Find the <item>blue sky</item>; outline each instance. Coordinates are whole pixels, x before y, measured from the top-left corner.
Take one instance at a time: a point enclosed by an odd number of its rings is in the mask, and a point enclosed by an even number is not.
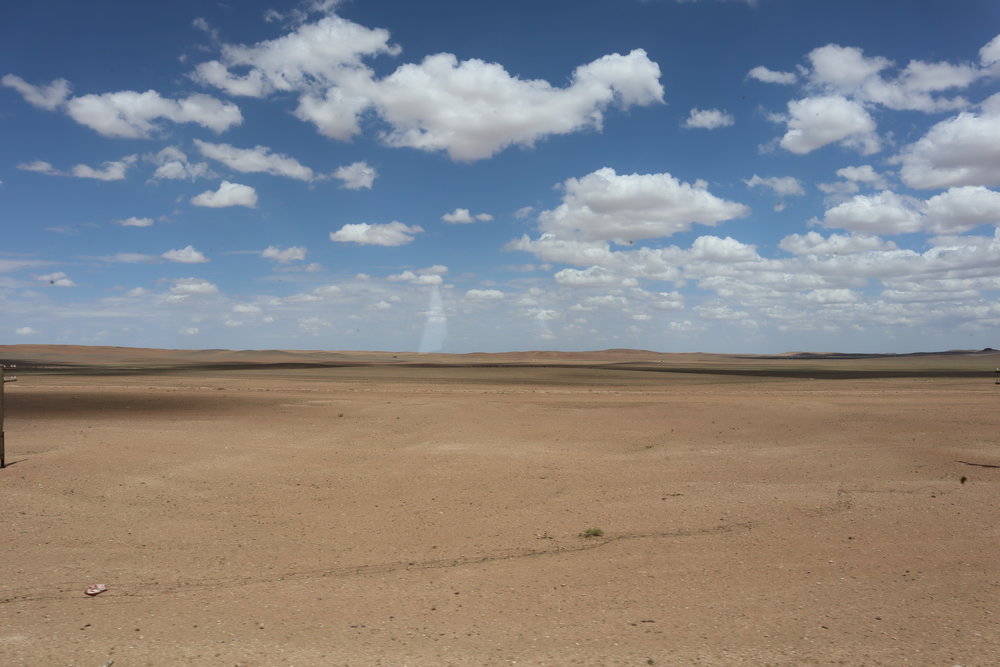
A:
[[[494,3],[382,0],[179,2],[26,3],[6,9],[0,32],[0,342],[243,349],[370,349],[456,352],[627,347],[681,352],[910,351],[997,346],[1000,316],[1000,4],[989,0],[941,2],[821,0],[558,0]]]

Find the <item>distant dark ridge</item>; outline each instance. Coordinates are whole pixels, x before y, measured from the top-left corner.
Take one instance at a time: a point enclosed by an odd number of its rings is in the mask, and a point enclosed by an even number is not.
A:
[[[338,361],[325,363],[243,363],[239,362],[148,366],[108,365],[92,366],[48,363],[32,367],[20,364],[18,369],[54,374],[106,376],[127,375],[149,375],[196,371],[250,371],[389,367],[435,369],[519,369],[558,369],[679,374],[822,380],[890,379],[895,378],[992,378],[992,371],[956,369],[917,369],[909,370],[812,368],[729,368],[652,366],[616,363],[500,362],[441,363],[421,362],[399,363],[375,361]]]
[[[636,366],[620,365],[615,370],[670,373],[799,379],[831,380],[885,379],[902,378],[984,378],[993,377],[994,371],[947,369],[888,370],[874,369],[868,370],[824,368],[777,368],[739,369],[695,367],[685,368],[662,366]],[[777,357],[784,360],[789,357]]]
[[[318,362],[219,362],[164,364],[119,363],[115,364],[85,364],[50,362],[19,361],[15,370],[28,371],[48,371],[57,374],[94,375],[140,375],[189,371],[206,371],[257,370],[271,369],[286,370],[390,365],[386,362],[361,361],[355,362],[346,361]]]
[[[958,356],[997,353],[995,349],[988,347],[981,350],[953,350],[933,352],[895,353],[824,353],[796,352],[779,355],[739,355],[738,358],[749,359],[787,360],[858,359],[910,358],[915,357],[940,356]]]
[[[642,350],[618,348],[587,352],[544,351],[508,353],[487,353],[475,358],[470,354],[403,354],[408,358],[400,359],[393,353],[373,353],[368,359],[365,352],[341,352],[266,350],[196,350],[174,351],[133,348],[102,348],[108,350],[135,352],[127,355],[89,355],[86,346],[44,346],[55,351],[52,355],[24,345],[25,358],[12,358],[23,346],[5,346],[0,363],[17,366],[14,371],[106,375],[119,374],[164,373],[192,370],[218,370],[312,369],[354,367],[402,366],[432,368],[463,367],[467,368],[564,367],[602,369],[780,377],[868,378],[881,377],[982,377],[983,371],[974,371],[968,368],[978,357],[992,366],[1000,351],[989,347],[979,350],[953,350],[937,352],[893,353],[847,353],[793,352],[777,355],[671,354]],[[927,368],[919,370],[899,367],[894,361],[891,368],[836,368],[839,364],[820,369],[804,362],[897,360],[935,358],[955,358],[960,369]],[[784,368],[755,368],[756,362],[783,362]],[[727,360],[744,360],[740,368],[726,368]],[[721,360],[724,366],[719,368],[714,358]],[[655,361],[655,368],[647,367]]]

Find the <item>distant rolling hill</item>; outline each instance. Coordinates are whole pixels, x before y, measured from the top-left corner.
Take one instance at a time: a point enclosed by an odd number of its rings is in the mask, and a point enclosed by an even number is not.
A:
[[[609,370],[784,377],[840,378],[891,377],[979,377],[992,376],[1000,363],[1000,351],[992,349],[907,353],[832,353],[794,352],[777,355],[749,355],[694,353],[664,353],[646,350],[618,349],[576,352],[554,351],[524,351],[499,353],[423,354],[407,352],[294,350],[193,350],[63,345],[0,345],[0,363],[19,366],[19,370],[30,372],[149,372],[156,371],[339,367],[352,366],[468,367],[519,366],[558,367],[589,367]]]

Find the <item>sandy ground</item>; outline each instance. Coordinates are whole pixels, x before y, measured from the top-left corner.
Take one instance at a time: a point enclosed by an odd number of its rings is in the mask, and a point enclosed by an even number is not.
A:
[[[0,470],[0,663],[7,665],[495,665],[996,665],[1000,654],[1000,446],[999,389],[990,378],[801,379],[631,372],[586,368],[358,368],[202,371],[97,376],[28,374],[6,388],[7,469]],[[88,598],[83,589],[98,581],[108,592]]]

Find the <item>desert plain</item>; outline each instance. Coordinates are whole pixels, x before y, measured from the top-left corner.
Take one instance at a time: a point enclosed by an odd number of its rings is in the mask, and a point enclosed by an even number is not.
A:
[[[0,345],[0,360],[18,364],[18,381],[4,386],[6,465],[0,476],[0,665],[57,665],[996,665],[1000,660],[1000,387],[994,383],[998,352],[876,357],[671,355],[629,350],[491,355],[178,351]],[[108,588],[92,598],[83,591],[96,582]]]

